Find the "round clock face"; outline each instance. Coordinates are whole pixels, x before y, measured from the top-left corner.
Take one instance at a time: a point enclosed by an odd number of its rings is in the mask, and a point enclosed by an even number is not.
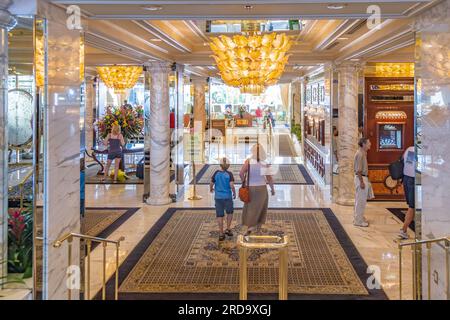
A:
[[[385,186],[390,189],[395,189],[397,186],[397,180],[394,180],[391,176],[387,176],[389,177],[386,177],[385,182]]]
[[[19,89],[13,89],[8,91],[8,133],[9,145],[16,147],[21,147],[31,142],[33,134],[33,97],[26,91]]]

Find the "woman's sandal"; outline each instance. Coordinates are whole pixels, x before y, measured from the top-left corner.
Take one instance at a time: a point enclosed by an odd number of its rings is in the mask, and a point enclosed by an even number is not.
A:
[[[225,234],[223,234],[219,236],[219,241],[224,241],[226,239]]]
[[[233,235],[233,231],[232,233],[231,229],[226,229],[225,231],[225,235],[229,236],[230,237],[234,236]]]

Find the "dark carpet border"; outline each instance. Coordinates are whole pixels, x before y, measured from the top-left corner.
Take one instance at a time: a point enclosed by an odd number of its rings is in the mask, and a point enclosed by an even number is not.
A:
[[[406,221],[405,220],[405,214],[401,211],[404,210],[409,210],[406,208],[385,208],[389,211],[395,216],[402,222]],[[414,219],[409,226],[409,230],[410,229],[415,232],[415,224]]]
[[[330,208],[268,208],[271,210],[321,210],[331,227],[336,237],[364,286],[369,293],[367,296],[353,295],[329,295],[319,294],[315,295],[305,294],[289,294],[289,299],[294,300],[387,300],[388,298],[383,289],[368,289],[366,286],[366,281],[369,275],[366,271],[368,266],[351,240],[341,223]],[[204,207],[200,208],[169,208],[148,232],[132,251],[121,265],[119,269],[119,287],[123,282],[159,233],[177,210],[211,210],[211,208]],[[236,300],[240,297],[238,293],[119,293],[119,300],[228,300]],[[249,299],[261,300],[278,299],[277,294],[268,294],[248,293]],[[112,276],[107,283],[107,299],[114,299],[114,294],[115,280]],[[96,295],[95,299],[101,299],[101,291]]]
[[[117,219],[96,236],[96,237],[103,238],[107,238],[117,229],[124,223],[141,208],[137,207],[88,207],[84,209],[87,210],[128,210]],[[101,243],[95,242],[93,243],[92,244],[92,249],[94,249]]]
[[[304,183],[283,183],[277,182],[273,184],[276,185],[314,185],[314,182],[304,165],[300,164],[278,164],[276,165],[293,166],[297,165],[300,171],[304,177],[306,182]],[[205,164],[202,168],[197,174],[196,179],[195,177],[196,183],[196,184],[201,185],[207,185],[210,183],[200,183],[200,180],[211,165],[212,164]],[[193,179],[190,183],[192,185],[193,183]]]

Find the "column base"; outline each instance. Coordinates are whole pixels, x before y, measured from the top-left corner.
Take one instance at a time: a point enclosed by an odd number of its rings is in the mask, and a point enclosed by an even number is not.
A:
[[[338,205],[349,206],[354,206],[355,201],[354,199],[344,198],[338,198],[336,201],[336,202]]]
[[[167,205],[173,203],[172,199],[170,197],[164,198],[151,198],[151,197],[147,199],[146,202],[148,205],[159,206]]]

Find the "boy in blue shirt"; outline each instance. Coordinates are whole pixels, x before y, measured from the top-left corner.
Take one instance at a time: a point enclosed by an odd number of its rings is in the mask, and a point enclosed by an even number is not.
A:
[[[219,241],[225,240],[225,235],[232,237],[231,224],[232,223],[234,210],[233,201],[236,197],[236,192],[234,184],[234,177],[232,173],[228,171],[230,165],[226,158],[222,158],[220,164],[221,169],[216,171],[213,175],[211,180],[210,187],[211,194],[215,191],[215,203],[216,215],[219,227]],[[227,228],[224,233],[224,217],[226,211],[227,217]]]

